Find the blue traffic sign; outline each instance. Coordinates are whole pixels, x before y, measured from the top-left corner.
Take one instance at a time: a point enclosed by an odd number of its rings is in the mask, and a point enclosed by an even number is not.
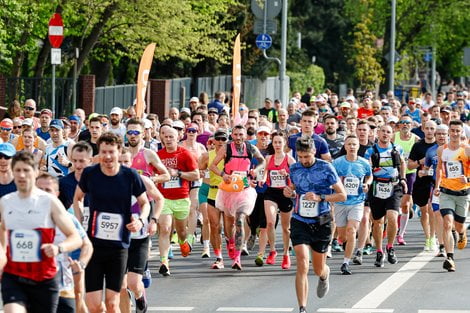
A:
[[[272,45],[272,39],[270,35],[265,33],[263,34],[259,34],[256,38],[256,44],[259,49],[263,49],[264,50],[269,49]]]
[[[425,62],[429,62],[431,61],[433,56],[432,52],[427,52],[425,53],[423,58]]]

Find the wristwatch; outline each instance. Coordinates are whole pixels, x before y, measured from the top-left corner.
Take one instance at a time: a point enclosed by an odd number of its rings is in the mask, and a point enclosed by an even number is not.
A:
[[[323,202],[326,198],[326,195],[325,194],[321,194],[320,197],[320,198]]]
[[[80,266],[82,269],[83,271],[84,269],[85,271],[86,265],[83,261],[79,260],[78,262]]]
[[[57,244],[58,250],[58,254],[60,254],[64,252],[63,247],[59,244],[58,246]]]
[[[151,217],[151,221],[152,219],[157,225],[158,221],[155,217]]]
[[[180,177],[181,177],[182,172],[178,170],[178,172],[177,176]]]

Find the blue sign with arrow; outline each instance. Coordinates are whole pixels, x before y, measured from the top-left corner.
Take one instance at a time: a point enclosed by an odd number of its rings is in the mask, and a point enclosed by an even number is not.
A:
[[[272,39],[270,35],[265,33],[263,34],[259,34],[256,38],[256,44],[258,48],[264,50],[269,49],[272,45]]]

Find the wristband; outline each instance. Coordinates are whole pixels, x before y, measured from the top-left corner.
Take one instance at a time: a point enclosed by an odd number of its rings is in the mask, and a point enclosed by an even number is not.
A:
[[[158,221],[155,217],[151,217],[151,221],[152,219],[157,225]]]

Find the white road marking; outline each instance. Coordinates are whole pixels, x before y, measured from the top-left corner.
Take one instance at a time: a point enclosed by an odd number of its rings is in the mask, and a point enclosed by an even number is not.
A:
[[[429,310],[425,309],[427,310],[418,310],[418,313],[470,313],[470,310]]]
[[[389,309],[361,308],[320,308],[316,311],[318,312],[329,313],[393,313],[395,309]]]
[[[434,254],[427,252],[421,252],[400,268],[399,270],[384,281],[377,287],[355,304],[352,308],[363,308],[368,309],[377,308],[382,303],[404,284],[431,260],[434,258]]]
[[[220,312],[291,312],[295,309],[291,308],[278,308],[258,307],[220,307],[215,311]]]
[[[195,308],[193,307],[148,307],[147,311],[191,311]]]

